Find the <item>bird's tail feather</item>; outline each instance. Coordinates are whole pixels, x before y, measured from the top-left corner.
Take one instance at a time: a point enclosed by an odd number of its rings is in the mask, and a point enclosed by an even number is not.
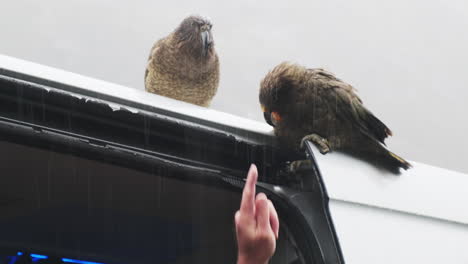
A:
[[[392,136],[392,131],[379,119],[375,115],[362,105],[358,100],[353,101],[353,105],[356,110],[357,115],[359,116],[358,119],[364,123],[365,130],[367,130],[379,141],[385,145],[385,140],[388,136]]]
[[[398,167],[407,170],[413,166],[407,161],[401,157],[392,152],[388,150],[387,151],[389,157],[388,159],[392,161],[393,164]]]
[[[360,143],[364,145],[355,147],[353,152],[359,156],[363,159],[367,160],[372,163],[379,166],[384,167],[394,172],[399,172],[400,168],[407,170],[413,166],[407,161],[405,159],[390,151],[382,144],[370,135],[363,133],[368,138]]]
[[[388,136],[392,136],[392,132],[381,120],[376,117],[371,113],[367,116],[367,118],[366,122],[368,123],[368,127],[370,127],[380,142],[384,143],[384,139],[388,137]]]

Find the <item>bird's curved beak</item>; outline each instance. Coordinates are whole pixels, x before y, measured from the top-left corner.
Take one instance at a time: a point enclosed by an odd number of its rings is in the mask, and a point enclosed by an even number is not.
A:
[[[264,113],[264,118],[265,120],[270,126],[275,127],[274,123],[272,121],[271,116],[271,112],[264,112],[263,115]]]
[[[212,40],[211,35],[209,30],[205,30],[201,32],[202,48],[202,52],[203,56],[206,56],[208,53],[208,51],[212,44]]]

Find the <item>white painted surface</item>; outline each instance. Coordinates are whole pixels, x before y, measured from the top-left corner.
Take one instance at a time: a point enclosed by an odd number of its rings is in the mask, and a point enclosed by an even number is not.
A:
[[[414,167],[398,176],[341,153],[331,153],[323,155],[316,151],[315,156],[318,162],[330,200],[330,210],[346,264],[380,263],[468,263],[468,175],[411,161]]]
[[[450,264],[468,264],[468,226],[452,222],[442,221],[432,218],[422,217],[404,213],[336,201],[331,201],[330,208],[345,261],[348,264],[435,264],[445,263]]]
[[[329,195],[331,199],[407,212],[461,223],[468,224],[468,175],[411,161],[413,167],[399,176],[377,168],[365,162],[337,152],[322,155],[317,151],[315,155],[319,165]]]

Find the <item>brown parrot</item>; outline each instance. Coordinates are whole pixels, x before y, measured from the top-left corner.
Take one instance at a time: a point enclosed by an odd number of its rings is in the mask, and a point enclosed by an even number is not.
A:
[[[335,150],[339,150],[354,155],[378,165],[382,165],[392,171],[398,172],[400,168],[407,169],[411,167],[410,163],[388,150],[384,145],[384,140],[393,132],[364,106],[361,99],[357,96],[355,88],[336,77],[331,73],[319,68],[309,69],[299,65],[283,62],[277,66],[265,76],[261,83],[259,98],[266,122],[274,127],[274,131],[281,144],[295,150],[303,148],[305,140],[310,140],[317,146],[322,154]]]
[[[212,25],[208,19],[198,16],[189,16],[183,20],[179,26],[171,33],[167,36],[157,41],[152,48],[150,54],[145,74],[145,85],[146,91],[194,104],[207,107],[216,93],[219,81],[219,61],[218,56],[214,48],[213,36],[211,31]]]

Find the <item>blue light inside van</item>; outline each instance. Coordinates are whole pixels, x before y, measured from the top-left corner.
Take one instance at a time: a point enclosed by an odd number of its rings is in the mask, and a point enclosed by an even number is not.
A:
[[[29,255],[33,258],[42,259],[47,259],[48,257],[43,255],[35,254],[31,254]]]
[[[85,264],[105,264],[103,263],[89,261],[79,260],[67,258],[62,258],[61,260],[66,263]],[[48,257],[48,256],[37,254],[32,253],[29,255],[33,258],[38,259],[47,259]],[[21,252],[17,252],[17,256],[21,256],[25,253]],[[15,259],[14,261],[16,261]]]
[[[84,264],[104,264],[102,263],[88,261],[78,260],[66,258],[62,258],[62,261],[65,262],[71,263]]]

